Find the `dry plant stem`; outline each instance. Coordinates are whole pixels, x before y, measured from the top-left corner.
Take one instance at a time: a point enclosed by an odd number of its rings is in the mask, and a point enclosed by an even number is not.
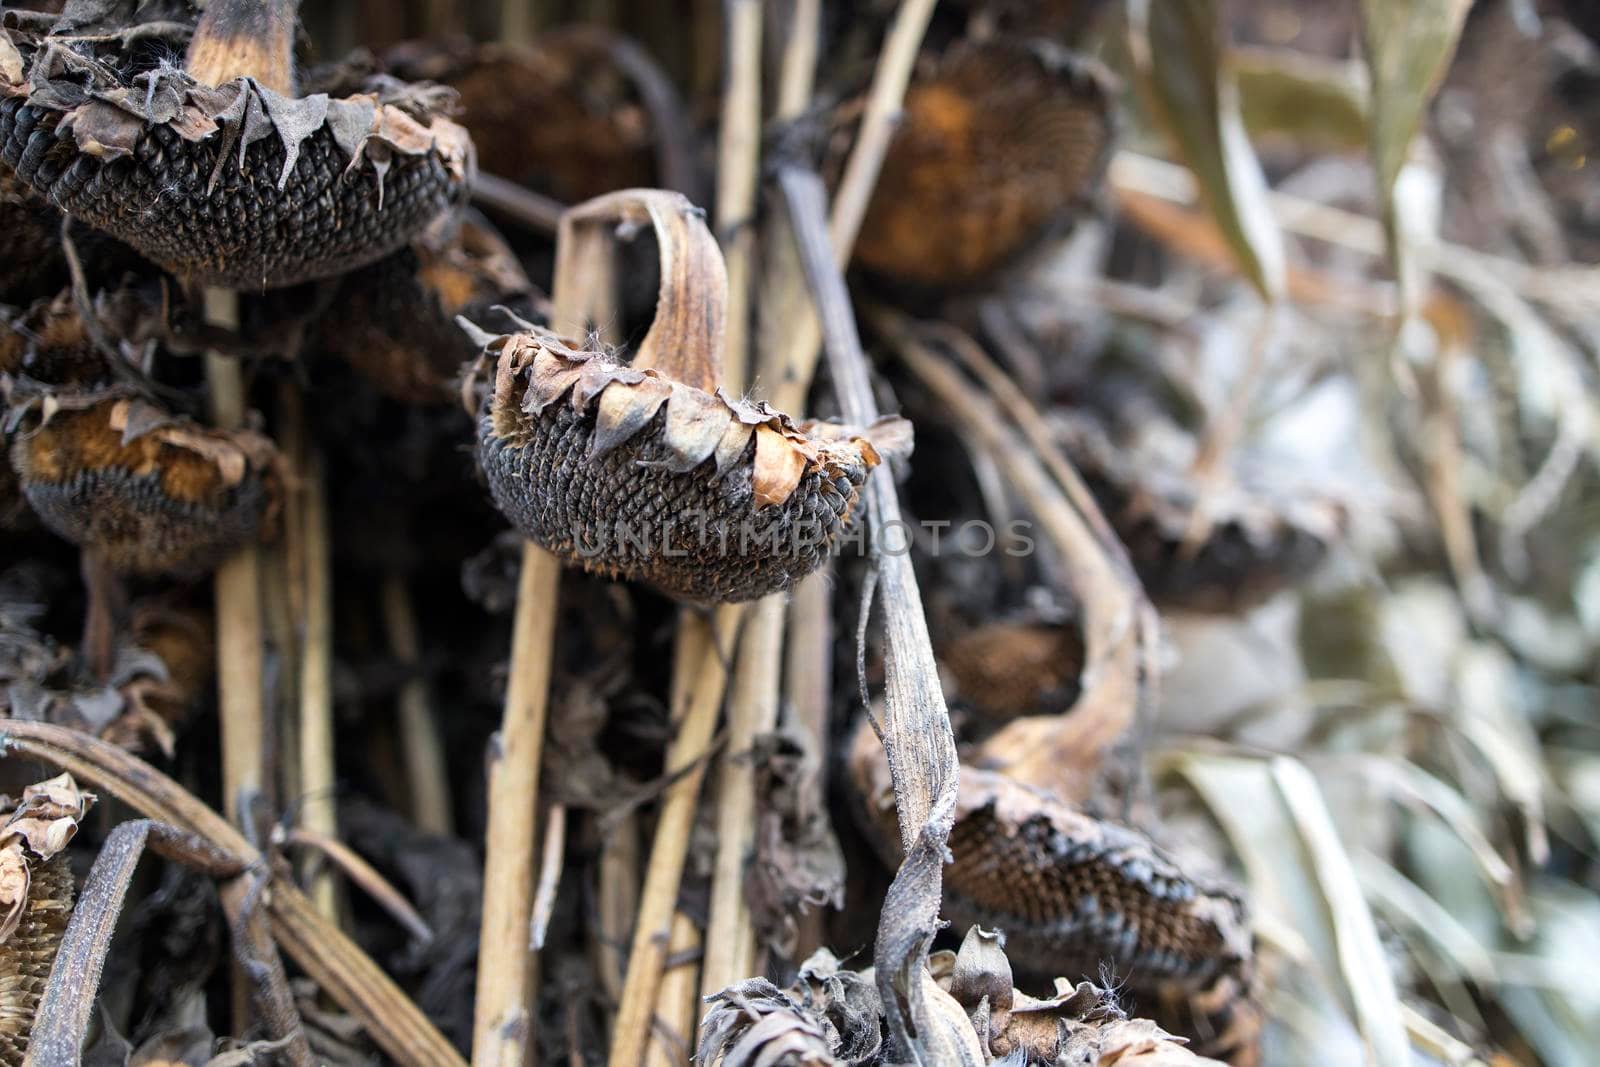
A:
[[[848,264],[859,229],[899,118],[904,95],[934,7],[934,0],[903,0],[877,62],[865,112],[836,196],[829,225],[832,253],[840,269]],[[814,374],[822,340],[821,323],[805,298],[801,277],[786,283],[781,277],[768,288],[769,303],[781,304],[786,313],[778,319],[781,339],[766,376],[773,403],[782,410],[799,411]],[[772,256],[793,254],[790,244],[783,241],[784,252]]]
[[[236,807],[242,790],[263,794],[265,755],[264,660],[259,552],[254,545],[247,545],[222,562],[213,575],[217,637],[217,677],[223,756],[224,810],[237,822],[243,815]],[[245,423],[245,389],[241,364],[219,353],[205,354],[212,420],[221,429],[239,429]],[[211,288],[204,292],[205,324],[229,330],[238,328],[238,297],[230,290]]]
[[[802,114],[810,105],[814,89],[820,30],[820,0],[793,0],[781,63],[775,117],[780,121],[792,120]]]
[[[678,645],[674,658],[674,678],[691,671],[692,685],[673,684],[683,704],[673,708],[676,732],[666,755],[666,773],[672,783],[663,794],[629,956],[628,968],[608,1062],[611,1067],[635,1067],[642,1062],[650,1036],[657,993],[668,950],[669,937],[705,765],[727,682],[727,671],[743,612],[743,604],[719,606],[708,619],[686,608],[680,616]]]
[[[969,335],[940,322],[927,327],[963,362],[1020,430],[1037,457],[1066,494],[1081,517],[1093,530],[1103,549],[1127,567],[1125,551],[1081,477],[1056,442],[1042,416],[1021,389]],[[874,314],[874,322],[881,323],[891,321]]]
[[[477,1067],[520,1067],[525,1061],[531,1033],[528,936],[533,890],[533,849],[541,752],[546,714],[560,566],[554,557],[528,542],[524,545],[513,633],[512,655],[502,724],[491,745],[488,792],[488,824],[485,847],[484,895],[474,1021],[473,1064]]]
[[[900,359],[987,451],[1035,515],[1061,556],[1074,592],[1085,611],[1086,665],[1082,676],[1096,680],[1067,716],[1030,716],[1011,721],[996,738],[1011,734],[1013,742],[991,741],[989,748],[1021,755],[1012,768],[1022,779],[1042,784],[1060,780],[1063,801],[1082,800],[1082,787],[1096,775],[1103,753],[1130,729],[1152,677],[1146,657],[1150,654],[1153,614],[1119,558],[1111,555],[1044,466],[1008,426],[993,402],[970,387],[960,375],[919,340],[909,320],[885,310],[874,316],[874,327],[891,340]]]
[[[784,604],[781,596],[768,596],[753,606],[741,640],[728,708],[729,740],[721,758],[716,811],[717,842],[700,990],[702,998],[710,996],[749,976],[755,935],[744,891],[746,864],[753,846],[757,811],[752,750],[757,736],[776,729],[782,650]]]
[[[639,883],[639,851],[637,814],[631,810],[621,816],[606,830],[599,861],[598,933],[593,949],[597,974],[609,1005],[620,1003],[623,986],[626,946],[636,917]]]
[[[875,70],[857,140],[845,168],[835,197],[829,237],[840,263],[846,263],[864,217],[882,165],[897,126],[900,109],[936,0],[902,0],[886,39]]]
[[[1238,379],[1229,386],[1227,396],[1222,406],[1208,423],[1193,465],[1193,473],[1203,484],[1217,476],[1242,436],[1250,409],[1269,361],[1268,356],[1278,324],[1278,308],[1272,304],[1263,304],[1259,320],[1251,335],[1244,367]]]
[[[119,576],[95,553],[84,550],[80,557],[81,574],[87,597],[87,607],[83,635],[84,656],[93,677],[104,684],[109,679],[114,666],[117,638],[121,628],[118,618],[126,613],[126,591]]]
[[[473,180],[472,195],[475,202],[491,211],[507,217],[537,233],[551,235],[557,231],[564,205],[554,199],[532,191],[506,179],[480,171]]]
[[[276,881],[261,898],[279,945],[319,987],[360,1021],[377,1046],[403,1067],[465,1067],[451,1045],[390,978],[357,946],[316,912],[309,899],[289,881]],[[108,795],[118,798],[143,816],[197,835],[214,848],[236,858],[240,867],[265,865],[265,858],[227,821],[161,773],[117,747],[80,732],[44,723],[8,720],[0,724],[0,755],[18,754],[48,762]]]
[[[533,857],[539,776],[561,568],[557,558],[525,540],[515,613],[510,673],[503,719],[490,768],[483,911],[475,1009],[473,1062],[476,1067],[518,1067],[526,1059],[531,1040],[534,964],[528,947],[534,889]],[[609,327],[615,290],[614,263],[608,241],[580,239],[579,228],[618,200],[614,197],[591,202],[560,216],[553,290],[554,328],[571,336],[584,336],[592,324]],[[670,272],[663,263],[663,287]]]
[[[673,917],[668,944],[668,959],[676,962],[662,976],[656,1001],[654,1034],[647,1050],[646,1067],[680,1067],[690,1061],[698,1011],[700,1004],[697,987],[697,955],[701,946],[701,932],[695,921],[678,910]]]
[[[298,828],[288,831],[284,837],[286,844],[313,850],[326,860],[374,901],[417,941],[425,943],[432,940],[433,934],[426,922],[405,897],[378,871],[360,855],[337,838]]]
[[[878,468],[867,483],[866,514],[885,615],[885,694],[882,734],[894,787],[904,859],[885,900],[874,953],[876,980],[886,1017],[890,1055],[919,1062],[949,1039],[929,1017],[927,951],[938,926],[943,865],[957,797],[959,764],[919,590],[904,546],[885,543],[890,530],[904,529],[890,470]],[[845,283],[823,224],[825,195],[820,178],[810,171],[784,167],[778,176],[791,226],[823,330],[833,380],[845,421],[868,426],[879,416]],[[916,5],[907,2],[900,17]]]
[[[542,950],[559,886],[563,865],[566,838],[567,808],[562,804],[551,804],[547,814],[544,843],[539,866],[539,875],[532,908],[529,938],[530,948],[534,951]]]
[[[793,719],[792,726],[803,740],[816,769],[813,783],[821,806],[826,794],[832,684],[831,655],[833,634],[829,578],[826,570],[807,577],[795,589],[792,601],[787,607],[787,638],[785,645],[784,694]],[[803,960],[822,944],[823,911],[812,907],[800,917],[795,959]]]
[[[402,574],[392,573],[384,577],[381,590],[384,625],[392,654],[409,673],[397,697],[399,726],[411,800],[411,817],[418,828],[430,834],[451,834],[453,819],[444,747],[426,679],[421,676],[421,651],[414,607],[407,582]]]
[[[731,396],[743,394],[748,375],[752,277],[756,248],[754,218],[759,170],[761,111],[761,45],[763,0],[724,0],[725,71],[718,156],[715,228],[725,258],[729,287],[727,342],[728,361],[721,382]]]
[[[729,708],[730,746],[724,751],[717,797],[718,842],[700,982],[701,996],[709,996],[748,975],[747,944],[754,944],[743,890],[745,869],[756,817],[753,768],[742,760],[755,734],[774,725],[779,678],[776,652],[782,636],[783,598],[769,595],[752,609],[748,636],[740,645],[733,699]],[[729,289],[727,348],[729,357],[722,384],[732,394],[744,393],[750,370],[753,281],[756,252],[756,210],[760,149],[761,102],[762,0],[724,0],[725,80],[719,150],[716,229],[725,255]],[[755,652],[756,641],[771,648]],[[698,1013],[689,1016],[691,1029]]]
[[[299,652],[299,693],[297,725],[300,824],[313,835],[334,839],[338,835],[335,800],[335,733],[333,717],[331,541],[327,524],[326,487],[321,463],[305,426],[302,400],[297,395],[285,410],[285,436],[297,477],[291,490],[301,503],[294,511],[299,527],[288,532],[301,548],[295,554],[301,562],[301,642]],[[339,913],[337,886],[326,870],[312,875],[307,891],[325,917],[337,922]]]

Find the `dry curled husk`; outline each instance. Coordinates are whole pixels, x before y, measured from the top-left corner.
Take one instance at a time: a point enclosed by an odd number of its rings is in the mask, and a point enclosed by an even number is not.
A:
[[[1058,437],[1115,529],[1152,601],[1161,607],[1213,613],[1242,613],[1308,577],[1343,537],[1349,518],[1348,508],[1337,495],[1323,490],[1245,481],[1248,471],[1230,471],[1225,479],[1206,483],[1173,459],[1114,440],[1101,424],[1086,415],[1061,421]],[[1204,507],[1203,523],[1194,513]]]
[[[80,790],[69,774],[27,787],[17,802],[0,795],[0,812],[6,816],[0,827],[0,1063],[22,1064],[39,1003],[73,908],[74,880],[63,852],[95,797]]]
[[[982,766],[988,761],[981,746],[964,759],[943,884],[945,907],[954,922],[998,929],[1005,934],[1009,957],[1031,972],[1077,980],[1115,976],[1158,1022],[1194,1040],[1198,1051],[1241,1067],[1256,1063],[1260,1016],[1255,997],[1253,942],[1245,901],[1237,889],[1223,881],[1191,874],[1140,832],[1089,815],[1052,795]],[[889,767],[875,733],[862,724],[850,751],[850,771],[871,839],[888,862],[899,862],[899,836]]]
[[[1015,988],[1003,938],[976,927],[970,928],[959,952],[936,952],[929,961],[935,988],[929,991],[942,1022],[962,1031],[971,1063],[1058,1064],[1079,1067],[1220,1067],[1216,1061],[1198,1056],[1150,1019],[1128,1017],[1113,993],[1088,982],[1075,984],[1057,979],[1053,995],[1039,998]],[[815,1067],[884,1063],[879,999],[872,971],[848,971],[828,950],[820,950],[802,964],[795,982],[784,990],[763,978],[750,979],[713,995],[700,1032],[697,1061],[713,1067],[762,1067],[774,1064]]]
[[[854,250],[856,261],[880,275],[918,287],[932,289],[962,288],[984,282],[1066,223],[1088,202],[1106,167],[1112,143],[1112,81],[1103,68],[1044,39],[999,39],[957,43],[938,59],[928,62],[908,90],[902,114]]]
[[[495,368],[479,412],[478,457],[497,506],[531,539],[567,562],[616,578],[643,581],[678,599],[702,603],[744,601],[787,588],[820,566],[846,531],[866,475],[885,457],[910,452],[910,424],[892,417],[860,433],[825,424],[799,425],[767,405],[709,392],[665,377],[654,369],[637,369],[536,328],[487,340],[484,356]]]
[[[440,225],[465,200],[475,167],[473,148],[465,130],[441,116],[450,94],[378,79],[369,91],[336,99],[321,93],[290,99],[246,77],[210,87],[167,65],[131,74],[89,54],[89,46],[0,29],[18,63],[0,63],[0,157],[21,179],[68,213],[126,242],[164,269],[198,283],[244,290],[273,288],[343,273],[394,252],[431,225]]]

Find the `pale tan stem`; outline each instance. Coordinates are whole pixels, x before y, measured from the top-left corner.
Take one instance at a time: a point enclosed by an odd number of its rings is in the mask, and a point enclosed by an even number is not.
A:
[[[301,825],[311,833],[337,839],[335,792],[336,778],[332,680],[332,595],[331,548],[326,513],[326,496],[321,459],[308,446],[300,458],[305,573],[305,604],[300,661],[300,690],[298,734],[301,796]],[[323,916],[336,921],[338,913],[337,885],[325,870],[308,885],[308,892]]]
[[[543,949],[550,919],[552,915],[564,864],[567,817],[566,805],[551,804],[547,813],[545,835],[537,885],[532,907],[529,937],[530,948],[535,952]]]
[[[843,269],[849,262],[855,241],[897,125],[904,96],[936,0],[903,0],[879,56],[863,118],[830,211],[829,236],[835,262]],[[790,241],[777,241],[769,259],[786,258],[789,262],[778,268],[779,277],[768,285],[764,298],[773,304],[773,321],[782,334],[764,373],[773,404],[781,410],[797,410],[803,403],[822,347],[822,329]]]
[[[537,31],[542,24],[545,4],[542,0],[501,0],[500,11],[499,41],[519,45],[530,45],[537,36]]]
[[[621,1001],[625,968],[625,950],[637,914],[640,854],[636,813],[630,811],[616,821],[602,842],[598,870],[598,928],[594,950],[595,969],[607,999],[612,1005]]]
[[[484,892],[474,1023],[473,1064],[477,1067],[522,1067],[531,1035],[530,1000],[530,955],[527,944],[533,892],[533,849],[541,750],[546,714],[555,618],[561,568],[554,556],[525,542],[513,630],[511,664],[501,728],[494,739],[490,756]]]
[[[701,930],[690,917],[679,911],[674,913],[667,947],[669,960],[674,962],[663,974],[656,999],[654,1032],[647,1051],[646,1067],[682,1067],[691,1062],[694,1053],[696,1017],[700,1006],[697,990],[699,968],[698,951],[701,946]]]
[[[758,602],[751,611],[740,644],[728,709],[728,743],[721,757],[717,802],[717,838],[701,986],[701,996],[709,996],[748,976],[749,957],[754,941],[751,918],[744,892],[746,866],[753,846],[757,811],[752,750],[756,737],[776,729],[782,650],[784,605],[782,597],[770,596]]]
[[[726,263],[728,286],[726,361],[721,383],[730,395],[741,395],[748,380],[752,277],[756,248],[755,213],[759,172],[761,112],[761,45],[763,0],[729,0],[725,5],[725,70],[718,158],[715,226]]]
[[[877,181],[878,175],[897,127],[900,109],[936,0],[902,0],[876,66],[859,133],[834,198],[830,222],[830,240],[841,266],[847,263]]]
[[[775,117],[780,121],[792,120],[800,115],[810,106],[814,88],[820,33],[820,0],[793,0],[781,63]]]
[[[785,700],[792,715],[791,725],[803,741],[816,768],[813,787],[819,808],[824,806],[826,796],[831,697],[832,624],[830,578],[826,568],[805,578],[797,587],[787,608],[784,674],[783,679]],[[822,944],[822,910],[811,907],[799,917],[795,959],[805,959]]]
[[[258,550],[254,544],[244,546],[221,563],[213,577],[217,636],[217,677],[223,760],[224,811],[237,824],[244,817],[238,806],[242,794],[264,792],[265,730],[262,600]],[[221,429],[239,429],[245,423],[245,387],[240,363],[215,351],[206,353],[206,364],[212,420]],[[231,290],[212,288],[203,294],[206,324],[226,329],[238,328],[238,298]]]
[[[635,1067],[643,1061],[669,941],[669,937],[705,765],[727,682],[727,672],[744,606],[735,604],[718,607],[709,619],[686,610],[680,619],[678,644],[674,659],[674,678],[687,671],[694,680],[689,686],[673,683],[683,706],[674,707],[676,732],[667,752],[666,767],[671,784],[663,795],[629,957],[629,963],[608,1063],[613,1067]],[[697,642],[703,650],[695,655]]]
[[[426,833],[451,834],[454,823],[444,747],[426,679],[421,674],[421,651],[415,612],[408,584],[403,576],[393,572],[384,578],[381,592],[383,617],[387,638],[394,657],[408,673],[398,693],[397,706],[401,744],[405,762],[413,822]]]

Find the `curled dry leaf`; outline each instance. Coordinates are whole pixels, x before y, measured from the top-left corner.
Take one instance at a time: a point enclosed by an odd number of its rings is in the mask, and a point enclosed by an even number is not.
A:
[[[931,962],[938,981],[967,1013],[988,1054],[1011,1063],[1091,1064],[1100,1067],[1139,1064],[1143,1067],[1193,1067],[1218,1062],[1197,1055],[1149,1019],[1129,1018],[1112,992],[1086,981],[1076,984],[1057,978],[1053,995],[1039,999],[1015,988],[1003,937],[975,926],[969,928],[958,953],[938,953]]]
[[[1130,4],[1130,42],[1145,100],[1195,175],[1212,214],[1242,272],[1268,302],[1278,299],[1285,293],[1287,271],[1282,236],[1268,206],[1266,180],[1246,134],[1239,107],[1238,88],[1226,54],[1225,6],[1216,0],[1198,0],[1177,4],[1139,0]]]
[[[794,984],[782,991],[765,979],[751,979],[714,995],[700,1031],[699,1060],[712,1065],[722,1055],[724,1067],[740,1064],[786,1063],[823,1065],[872,1063],[882,1049],[881,1006],[871,972],[860,973],[843,968],[829,950],[818,950],[801,965]],[[782,1054],[798,1057],[787,1061]]]
[[[731,1067],[755,1067],[770,1064],[786,1067],[837,1067],[844,1062],[833,1055],[828,1024],[793,1000],[789,995],[762,977],[744,981],[709,998],[712,1005],[702,1026],[697,1058],[700,1062]]]
[[[476,161],[467,132],[389,84],[335,100],[323,94],[291,99],[247,77],[212,86],[166,66],[130,73],[84,55],[69,44],[17,30],[5,31],[27,65],[25,79],[0,81],[0,158],[25,182],[70,214],[125,241],[168,271],[207,284],[240,289],[271,288],[342,273],[389,254],[454,211],[467,194]]]
[[[797,918],[810,909],[843,907],[846,871],[844,859],[817,785],[818,768],[803,744],[781,733],[757,737],[752,757],[756,764],[757,818],[754,853],[746,877],[746,893],[755,925],[764,940],[779,953],[792,956],[798,929]]]

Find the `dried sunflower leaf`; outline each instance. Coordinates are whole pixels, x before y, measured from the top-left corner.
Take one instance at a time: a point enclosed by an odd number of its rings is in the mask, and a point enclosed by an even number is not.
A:
[[[1134,0],[1129,11],[1140,87],[1195,176],[1213,216],[1245,276],[1269,303],[1282,297],[1286,288],[1286,265],[1281,234],[1267,204],[1267,183],[1247,137],[1239,108],[1238,89],[1225,57],[1225,25],[1219,0],[1189,0],[1180,4],[1155,0]]]

